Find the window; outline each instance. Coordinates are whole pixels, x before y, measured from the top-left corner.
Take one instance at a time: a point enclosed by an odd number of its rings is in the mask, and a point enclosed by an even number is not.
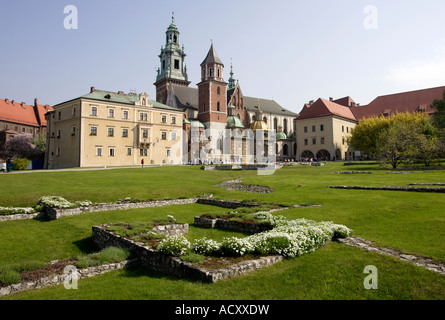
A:
[[[171,155],[171,150],[169,149],[165,150],[167,151],[167,157],[170,157]]]
[[[320,140],[320,143],[323,144],[325,143],[325,139],[323,136]]]
[[[110,148],[109,151],[109,155],[110,157],[114,157],[115,155],[115,149],[114,148]]]
[[[171,139],[172,141],[176,141],[176,132],[172,131],[171,134]]]
[[[344,132],[344,126],[342,126],[342,132]]]
[[[164,115],[162,115],[162,123],[166,123],[167,121],[167,117]]]
[[[308,132],[308,128],[306,125],[304,128],[304,133],[307,133]]]
[[[176,124],[176,117],[173,116],[172,118],[172,122],[170,123],[175,124]]]
[[[179,61],[180,60],[176,59],[174,61],[174,68],[178,70],[179,70],[180,66],[179,65]]]
[[[209,68],[209,77],[213,77],[213,69],[211,68]]]
[[[92,136],[96,136],[97,134],[97,127],[92,127],[94,126],[90,127],[90,135]]]
[[[220,95],[220,87],[217,87],[217,95]],[[219,76],[219,75],[218,74],[218,76]]]
[[[148,129],[142,129],[142,137],[146,139],[147,137],[148,139]]]
[[[59,130],[61,129],[57,130],[57,138],[60,139],[61,135],[61,130]]]
[[[74,136],[76,135],[76,127],[72,127],[72,130],[71,135]]]
[[[308,139],[304,139],[304,145],[308,145]]]
[[[217,111],[220,111],[220,102],[217,102]]]
[[[131,156],[132,154],[132,148],[131,147],[127,147],[127,156]]]
[[[346,132],[349,133],[349,127],[346,127]]]
[[[320,125],[320,131],[324,131],[324,125]]]
[[[343,146],[345,143],[345,138],[343,136],[342,141]]]
[[[218,67],[217,72],[218,79],[220,76],[220,70]]]
[[[61,120],[61,111],[59,111],[58,114],[58,120]]]
[[[148,117],[147,113],[140,113],[140,121],[147,121]]]
[[[147,156],[148,154],[147,149],[140,149],[140,156]]]
[[[101,147],[97,147],[96,150],[96,156],[97,156],[101,157],[102,155],[102,148]]]
[[[24,134],[26,129],[24,127],[23,129],[22,127],[22,131]]]
[[[56,150],[56,156],[60,156],[61,154],[61,150],[62,149],[58,148]]]
[[[123,117],[122,118],[124,119],[128,119],[128,111],[124,110],[123,113]]]
[[[162,67],[164,71],[166,68],[166,63],[164,59],[162,62]]]
[[[108,117],[110,118],[114,118],[114,109],[109,109],[108,112]]]
[[[92,107],[91,110],[91,116],[97,116],[97,107]]]
[[[314,124],[312,127],[312,132],[316,132],[316,127]]]
[[[114,128],[108,128],[108,135],[109,137],[113,137],[114,135]]]
[[[167,133],[165,132],[161,132],[161,138],[162,140],[166,140],[167,138]]]
[[[316,138],[313,138],[312,141],[313,145],[317,144],[316,143]]]
[[[124,128],[126,129],[122,129],[122,137],[128,137],[128,129]]]
[[[76,114],[76,107],[73,107],[73,116],[77,115]]]

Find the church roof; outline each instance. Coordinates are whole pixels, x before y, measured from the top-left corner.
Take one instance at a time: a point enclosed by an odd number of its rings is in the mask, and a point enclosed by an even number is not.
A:
[[[184,86],[171,84],[170,90],[172,90],[172,93],[175,95],[176,99],[176,103],[178,108],[187,108],[198,109],[199,101],[198,89],[196,88],[186,87]]]
[[[248,111],[257,111],[258,109],[258,102],[259,102],[261,110],[265,113],[278,114],[276,115],[291,116],[295,117],[299,115],[286,109],[281,106],[276,102],[273,100],[264,99],[245,96],[243,97],[245,106]]]
[[[53,108],[49,106],[39,105],[36,102],[34,106],[28,105],[24,103],[25,102],[20,103],[6,99],[4,100],[0,99],[0,120],[2,121],[11,122],[19,124],[28,125],[37,127],[42,126],[46,126],[46,120],[44,115],[49,111],[53,110]]]
[[[236,116],[228,116],[227,119],[227,127],[230,128],[244,128],[244,126],[240,119]]]
[[[209,51],[205,59],[204,60],[201,64],[201,65],[207,63],[215,63],[220,64],[224,66],[220,59],[218,57],[213,46],[213,43],[212,43]]]

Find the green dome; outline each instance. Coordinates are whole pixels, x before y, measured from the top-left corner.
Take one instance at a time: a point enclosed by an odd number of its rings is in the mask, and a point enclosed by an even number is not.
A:
[[[237,116],[228,116],[227,119],[227,127],[230,128],[244,128],[244,126],[241,121]]]
[[[189,122],[188,120],[184,118],[183,120],[183,124],[190,124],[190,120]]]
[[[283,132],[277,132],[276,136],[276,140],[282,140],[287,139],[287,135]]]
[[[203,128],[205,129],[204,123],[203,125],[200,121],[198,121],[194,120],[196,121],[191,121],[191,127]]]

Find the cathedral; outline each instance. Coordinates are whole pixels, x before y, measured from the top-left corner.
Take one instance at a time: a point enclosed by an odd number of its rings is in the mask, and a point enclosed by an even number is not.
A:
[[[224,79],[224,64],[218,56],[212,42],[209,50],[201,64],[201,78],[196,88],[190,86],[191,82],[188,77],[184,61],[186,56],[183,45],[180,45],[180,33],[172,16],[172,21],[166,31],[165,46],[161,47],[160,60],[160,66],[157,70],[156,82],[154,84],[156,88],[156,101],[177,109],[182,110],[184,114],[183,127],[187,135],[183,140],[188,142],[188,146],[189,162],[193,157],[190,152],[193,142],[192,131],[208,131],[221,133],[230,129],[241,134],[245,131],[250,131],[262,130],[272,132],[275,139],[272,151],[265,146],[266,153],[275,153],[277,161],[289,161],[295,159],[297,149],[295,131],[295,119],[298,115],[284,108],[273,100],[244,96],[238,81],[234,79],[233,66],[230,66],[230,76],[227,83]],[[216,147],[221,150],[221,154],[226,156],[224,162],[253,162],[257,160],[253,157],[247,157],[251,153],[247,150],[249,138],[245,136],[240,139],[233,138],[228,150],[223,148],[224,142],[216,138]],[[210,148],[208,157],[202,161],[219,161],[221,157],[216,158],[211,156],[212,148]],[[234,140],[242,141],[237,144]]]

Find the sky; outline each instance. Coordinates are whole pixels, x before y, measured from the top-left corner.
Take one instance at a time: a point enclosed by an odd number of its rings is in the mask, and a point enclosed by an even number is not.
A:
[[[0,98],[33,104],[35,97],[42,104],[54,105],[87,94],[92,86],[102,90],[147,93],[154,101],[156,70],[160,65],[159,53],[165,42],[165,33],[174,13],[174,20],[180,32],[179,43],[184,46],[190,86],[195,87],[200,80],[200,66],[213,42],[215,50],[225,66],[224,77],[228,82],[231,63],[244,95],[273,100],[297,114],[309,100],[349,97],[364,106],[378,96],[445,85],[445,27],[443,23],[445,1],[441,0],[316,0],[310,1],[288,0],[228,0],[224,1],[190,0],[155,1],[149,0],[14,0],[0,0]],[[68,6],[75,6],[77,16],[73,10],[63,11]]]

